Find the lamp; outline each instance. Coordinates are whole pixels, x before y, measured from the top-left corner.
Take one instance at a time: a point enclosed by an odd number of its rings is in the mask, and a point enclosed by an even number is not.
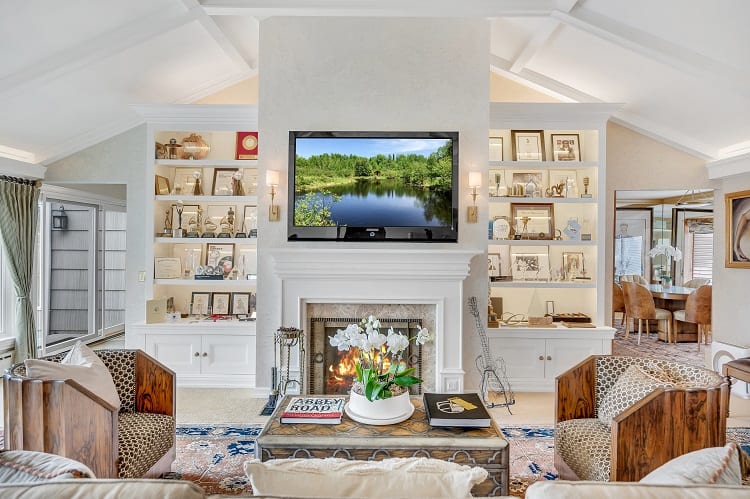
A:
[[[469,186],[472,190],[472,194],[473,205],[468,207],[467,212],[467,223],[478,223],[478,208],[476,205],[477,190],[481,185],[481,178],[482,174],[478,171],[469,172]]]
[[[276,189],[279,184],[279,172],[275,170],[266,170],[266,183],[270,188],[271,202],[269,207],[268,218],[271,222],[279,221],[280,217],[280,210],[278,205],[274,205],[274,198],[276,193]]]
[[[58,210],[52,210],[52,228],[56,230],[67,230],[68,218],[64,209],[64,207],[61,203]]]

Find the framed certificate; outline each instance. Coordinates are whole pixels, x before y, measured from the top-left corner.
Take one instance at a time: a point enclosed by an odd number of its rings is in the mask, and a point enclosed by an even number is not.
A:
[[[511,215],[513,223],[516,228],[516,238],[524,239],[547,240],[553,239],[554,233],[554,215],[553,210],[555,206],[551,203],[511,203]]]
[[[511,133],[513,156],[513,161],[544,161],[544,134],[543,130],[512,130]]]
[[[236,146],[236,155],[235,159],[242,160],[258,159],[258,131],[242,131],[237,133]]]
[[[234,292],[231,296],[231,306],[232,304],[231,313],[234,315],[246,315],[251,312],[250,305],[251,293],[247,292]]]
[[[181,277],[182,270],[180,258],[170,257],[154,257],[154,279],[176,279]]]
[[[230,297],[230,293],[226,292],[214,292],[211,297],[212,309],[212,315],[229,315]]]

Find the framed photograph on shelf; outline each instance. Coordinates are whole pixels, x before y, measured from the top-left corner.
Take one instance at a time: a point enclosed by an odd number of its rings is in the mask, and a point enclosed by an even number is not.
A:
[[[725,267],[742,268],[750,268],[750,190],[736,192],[725,194],[726,214],[725,212],[726,224],[726,246]]]
[[[191,315],[208,315],[209,309],[209,305],[211,296],[211,292],[192,292],[191,303]]]
[[[488,183],[489,195],[493,197],[500,196],[506,196],[507,194],[506,172],[503,170],[489,169],[489,179]]]
[[[553,161],[581,161],[580,143],[579,134],[551,134],[551,139],[553,150]]]
[[[543,130],[511,130],[513,161],[544,161],[544,134]]]
[[[542,197],[544,193],[546,184],[544,171],[514,171],[512,174],[512,186],[521,186],[523,189],[515,189],[516,192],[523,192],[523,195],[527,197]]]
[[[549,240],[553,239],[554,233],[554,205],[551,203],[511,203],[511,218],[512,222],[515,227],[515,239]]]
[[[166,177],[158,175],[155,175],[155,195],[169,195],[171,190],[170,191],[170,186],[169,179]]]
[[[181,262],[180,258],[168,257],[154,257],[154,279],[177,279],[181,277],[182,271]]]
[[[212,310],[211,308],[212,315],[229,315],[230,299],[230,292],[213,292],[211,298]]]
[[[235,159],[240,160],[252,160],[258,158],[258,131],[241,131],[236,133],[236,150]]]
[[[231,271],[234,266],[234,244],[227,244],[209,243],[207,246],[207,250],[206,265],[214,267],[219,266],[223,271],[224,275],[226,275]]]
[[[574,170],[561,170],[551,169],[549,172],[549,185],[551,190],[553,186],[558,186],[562,183],[562,197],[578,197],[577,180],[577,172]]]
[[[231,295],[231,311],[232,315],[247,315],[251,313],[250,306],[251,292],[233,292]]]
[[[489,137],[489,161],[503,161],[503,137]]]
[[[175,175],[173,185],[172,194],[193,195],[197,174],[203,182],[203,168],[197,167],[177,167],[175,170]]]
[[[231,196],[234,194],[233,189],[233,175],[240,169],[236,168],[215,168],[213,180],[212,195],[219,196]]]
[[[488,253],[488,274],[491,280],[496,280],[500,275],[500,267],[501,261],[500,254],[492,253]]]
[[[514,246],[511,255],[511,271],[513,280],[526,281],[549,281],[551,276],[549,262],[549,248],[546,246],[536,246],[530,247]]]
[[[257,210],[257,205],[245,205],[243,212],[243,220],[242,231],[249,237],[257,237],[257,227],[258,223]]]
[[[585,265],[583,252],[563,252],[562,254],[563,262],[564,278],[569,281],[581,276],[585,275]]]

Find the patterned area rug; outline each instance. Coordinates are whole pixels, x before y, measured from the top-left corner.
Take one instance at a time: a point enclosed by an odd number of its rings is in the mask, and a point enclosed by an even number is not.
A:
[[[655,331],[648,338],[644,331],[641,337],[641,344],[637,345],[637,332],[631,332],[628,339],[625,339],[624,328],[620,327],[616,330],[612,354],[630,356],[655,358],[681,362],[695,366],[704,367],[705,361],[705,350],[711,346],[701,345],[699,352],[697,343],[692,342],[674,343],[668,343],[658,340]]]

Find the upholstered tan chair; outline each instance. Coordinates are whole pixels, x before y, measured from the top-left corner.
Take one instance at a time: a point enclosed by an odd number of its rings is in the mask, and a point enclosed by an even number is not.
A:
[[[637,343],[640,345],[643,322],[645,321],[646,327],[646,334],[650,335],[649,326],[649,320],[665,321],[666,325],[667,340],[671,342],[672,326],[672,313],[667,310],[655,307],[654,299],[650,291],[646,286],[632,282],[622,282],[621,285],[623,290],[626,313],[628,319],[638,320],[638,338]],[[626,323],[626,341],[629,337],[629,328]]]
[[[699,351],[700,351],[701,340],[708,344],[708,337],[711,327],[712,303],[712,285],[703,285],[690,293],[685,303],[685,309],[673,312],[673,331],[677,331],[677,322],[687,322],[697,324],[697,342]]]
[[[624,295],[621,286],[617,283],[613,281],[612,304],[612,316],[611,323],[613,327],[615,324],[615,316],[618,312],[622,313],[622,318],[620,324],[621,326],[624,325],[627,327],[628,323],[625,305]]]
[[[711,285],[711,278],[695,278],[690,280],[683,283],[683,287],[692,288],[698,288],[704,285]]]
[[[633,282],[648,286],[648,282],[645,278],[640,275],[632,274],[626,275],[620,275],[620,283],[627,282]]]
[[[698,449],[723,446],[726,442],[726,420],[729,404],[729,384],[726,378],[711,370],[674,361],[624,356],[591,356],[556,378],[556,422],[554,431],[555,467],[563,480],[637,481],[671,459]]]
[[[97,350],[96,353],[106,366],[113,378],[121,404],[120,411],[73,380],[47,380],[27,378],[24,363],[19,363],[8,369],[3,376],[4,402],[5,448],[9,450],[29,450],[55,454],[79,461],[89,467],[98,478],[120,478],[155,477],[171,471],[171,465],[175,458],[175,374],[141,350]],[[44,359],[59,362],[65,354],[58,354]]]

